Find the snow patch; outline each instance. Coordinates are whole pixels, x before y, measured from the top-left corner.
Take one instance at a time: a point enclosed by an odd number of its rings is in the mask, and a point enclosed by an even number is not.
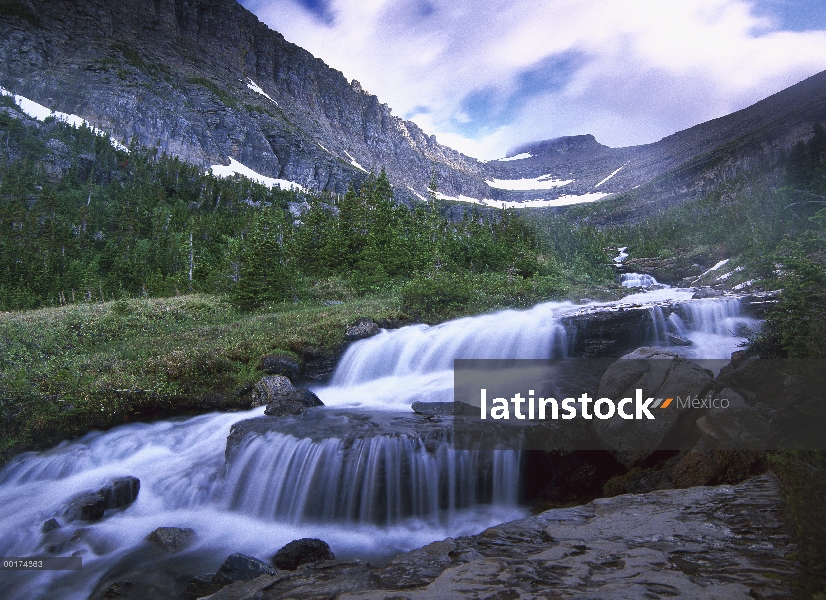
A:
[[[597,188],[609,180],[627,165],[629,163],[625,163],[605,178],[595,185],[595,188]]]
[[[248,78],[246,83],[248,88],[257,93],[265,97],[272,102],[278,107],[278,103],[273,99],[259,86],[250,78]]]
[[[368,173],[368,171],[354,159],[355,158],[348,153],[349,152],[344,152],[350,160],[350,163],[358,169],[366,173]]]
[[[746,288],[749,287],[754,284],[756,280],[755,279],[751,279],[751,280],[746,281],[737,285],[733,286],[732,290],[738,291]]]
[[[692,283],[698,281],[708,274],[719,269],[728,263],[730,259],[725,259],[720,261],[710,268],[694,279]]]
[[[492,162],[507,162],[511,161],[527,159],[528,158],[532,158],[533,155],[529,153],[521,153],[514,156],[504,158],[496,159]]]
[[[425,202],[427,202],[427,199],[415,190],[415,189],[408,185],[409,186],[406,186],[416,197]]]
[[[331,153],[325,146],[324,147],[321,143],[317,142],[316,142],[319,147],[327,153],[332,155],[332,151]]]
[[[229,156],[230,165],[226,166],[222,165],[211,165],[210,170],[215,177],[223,178],[232,176],[236,174],[244,176],[271,189],[276,185],[283,189],[289,189],[304,192],[305,188],[298,184],[287,180],[268,177],[260,174],[230,157]]]
[[[109,136],[109,133],[91,125],[88,121],[77,115],[54,111],[49,108],[20,95],[16,95],[4,88],[0,87],[0,95],[5,96],[13,97],[15,103],[20,109],[26,115],[39,121],[43,121],[47,118],[51,117],[75,127],[80,127],[85,126],[98,136],[105,137]],[[128,148],[124,145],[113,138],[110,138],[111,145],[118,150],[128,152]]]
[[[565,206],[596,201],[610,195],[606,193],[591,193],[580,195],[567,195],[552,199],[540,199],[521,201],[505,201],[490,199],[478,199],[462,195],[456,196],[448,196],[444,194],[437,193],[438,199],[473,203],[498,208],[539,208]]]
[[[573,182],[575,180],[564,180],[555,178],[553,175],[549,174],[530,179],[526,178],[513,180],[509,179],[496,179],[488,180],[487,183],[492,188],[515,191],[546,190],[564,186]]]
[[[731,277],[733,275],[744,270],[744,266],[738,266],[738,267],[731,271],[720,276],[715,280],[719,281],[725,281]]]

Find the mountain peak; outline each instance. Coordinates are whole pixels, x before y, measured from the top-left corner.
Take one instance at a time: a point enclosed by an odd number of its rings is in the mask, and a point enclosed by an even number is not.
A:
[[[524,153],[528,153],[534,156],[539,156],[564,153],[577,153],[586,152],[608,148],[599,143],[592,134],[586,134],[584,135],[566,136],[545,140],[527,143],[508,153],[508,156]]]

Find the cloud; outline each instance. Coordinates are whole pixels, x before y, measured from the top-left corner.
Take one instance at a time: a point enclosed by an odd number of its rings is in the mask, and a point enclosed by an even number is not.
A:
[[[494,0],[474,3],[451,0],[244,0],[244,4],[270,26],[354,80],[444,143],[478,158],[495,158],[521,142],[591,132],[604,144],[619,146],[651,142],[694,124],[730,113],[826,68],[826,30],[826,16],[815,0],[799,3],[796,12],[784,0],[686,0],[665,3],[660,0]],[[807,28],[798,15],[812,14],[813,26]]]

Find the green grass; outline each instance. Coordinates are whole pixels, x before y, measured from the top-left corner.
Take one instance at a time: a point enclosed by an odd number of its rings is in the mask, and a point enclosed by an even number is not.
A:
[[[187,79],[190,84],[199,85],[206,88],[219,98],[223,104],[231,108],[238,108],[237,102],[235,100],[229,93],[210,80],[203,77],[191,77]]]
[[[236,392],[262,375],[259,366],[262,356],[275,351],[299,354],[309,348],[331,351],[343,343],[346,326],[364,315],[379,320],[403,317],[396,301],[391,298],[353,299],[339,305],[279,305],[249,313],[239,312],[220,297],[196,295],[154,300],[124,300],[0,314],[0,388],[2,427],[0,461],[23,449],[43,447],[96,428],[106,428],[123,422],[213,410],[218,406],[237,408],[245,405]]]
[[[272,352],[300,356],[310,350],[330,352],[342,347],[346,327],[361,317],[400,322],[423,321],[432,323],[507,307],[524,308],[544,300],[590,298],[607,300],[621,297],[627,290],[613,286],[602,287],[555,280],[543,281],[502,276],[472,277],[462,282],[464,292],[471,295],[460,304],[451,296],[439,304],[424,302],[430,289],[419,280],[400,288],[389,288],[370,296],[358,297],[346,280],[331,277],[311,284],[302,303],[277,304],[250,312],[240,311],[223,297],[198,294],[160,299],[123,299],[102,303],[87,303],[0,314],[0,464],[21,450],[43,448],[94,429],[105,429],[121,423],[245,407],[250,401],[241,392],[262,376],[261,359]],[[325,305],[325,300],[342,304]]]

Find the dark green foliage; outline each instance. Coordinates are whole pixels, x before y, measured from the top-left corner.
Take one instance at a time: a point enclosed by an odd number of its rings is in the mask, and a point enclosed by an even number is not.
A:
[[[238,108],[237,102],[235,100],[229,93],[210,80],[203,77],[190,77],[187,81],[191,84],[199,85],[206,88],[219,98],[224,105],[233,108]]]
[[[258,209],[250,205],[267,203],[280,211],[296,196],[291,192],[272,191],[243,179],[215,179],[197,167],[133,147],[130,155],[113,149],[109,141],[83,129],[75,129],[58,122],[47,123],[39,132],[5,115],[0,115],[0,311],[129,296],[166,296],[189,291],[227,292],[238,278],[233,251]],[[192,238],[193,279],[189,280],[190,234]]]
[[[461,313],[464,308],[474,299],[475,293],[472,279],[450,273],[438,273],[429,277],[421,276],[414,278],[405,284],[401,291],[402,305],[405,310],[412,313],[417,318],[425,320],[432,320],[446,315],[450,316]]]
[[[284,241],[288,233],[283,211],[267,207],[262,209],[254,216],[251,227],[240,243],[240,274],[238,283],[233,289],[233,300],[242,309],[251,309],[266,303],[277,303],[293,297],[295,278],[284,249]]]
[[[132,297],[161,297],[190,292],[228,293],[237,306],[247,309],[307,298],[318,280],[342,281],[359,295],[388,294],[413,278],[407,290],[409,307],[422,318],[444,318],[464,302],[476,307],[515,306],[563,295],[572,283],[607,283],[611,277],[602,240],[595,232],[560,222],[530,222],[513,211],[467,211],[461,221],[450,222],[440,215],[435,198],[411,210],[396,203],[386,173],[368,177],[359,190],[351,189],[343,197],[302,195],[266,188],[239,177],[218,179],[196,167],[133,145],[129,153],[114,150],[108,140],[52,120],[38,130],[6,115],[0,115],[0,136],[9,140],[0,165],[0,311]],[[431,284],[441,289],[424,305],[421,291]],[[464,293],[471,287],[479,292],[472,298]],[[140,60],[119,47],[131,62]]]
[[[803,569],[802,577],[796,579],[796,598],[821,598],[826,588],[826,452],[819,450],[810,451],[782,451],[769,456],[769,466],[782,484],[788,513],[796,525],[798,541],[798,548],[795,558],[801,562]]]

